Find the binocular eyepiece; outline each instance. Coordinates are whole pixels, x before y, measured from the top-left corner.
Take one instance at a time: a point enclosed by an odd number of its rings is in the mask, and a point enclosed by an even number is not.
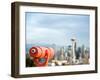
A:
[[[31,49],[30,47],[29,53],[32,58],[33,56],[33,61],[36,66],[47,66],[48,65],[48,61],[53,58],[54,54],[54,49],[53,48],[41,47],[32,47]],[[43,62],[40,60],[45,60]]]

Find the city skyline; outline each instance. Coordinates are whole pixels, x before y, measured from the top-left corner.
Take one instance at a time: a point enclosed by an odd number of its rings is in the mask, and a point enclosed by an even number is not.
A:
[[[71,43],[70,39],[74,37],[77,39],[77,45],[80,46],[84,44],[85,46],[89,47],[89,16],[87,15],[77,15],[65,14],[67,15],[63,14],[57,14],[37,13],[33,13],[27,12],[26,15],[26,44],[53,44],[66,46],[67,45],[71,45]]]

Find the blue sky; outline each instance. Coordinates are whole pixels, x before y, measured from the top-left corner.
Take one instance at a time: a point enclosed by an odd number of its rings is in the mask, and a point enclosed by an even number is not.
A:
[[[42,13],[36,13],[26,12],[26,39],[27,44],[54,44],[63,46],[70,45],[71,45],[71,41],[70,39],[74,37],[75,37],[77,41],[77,45],[80,46],[83,44],[86,46],[89,46],[89,15],[76,15],[72,14],[74,15],[66,14],[58,14]]]

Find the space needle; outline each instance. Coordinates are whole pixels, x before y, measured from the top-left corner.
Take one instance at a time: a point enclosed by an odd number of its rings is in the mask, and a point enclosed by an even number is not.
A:
[[[76,38],[73,38],[71,39],[72,43],[72,62],[75,63],[76,59]]]

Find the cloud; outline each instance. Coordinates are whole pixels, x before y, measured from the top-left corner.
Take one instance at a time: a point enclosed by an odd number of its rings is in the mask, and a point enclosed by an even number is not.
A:
[[[65,45],[70,43],[70,39],[73,37],[73,33],[75,37],[76,36],[78,40],[81,43],[79,43],[80,45],[83,44],[87,45],[88,47],[89,43],[89,16],[87,15],[73,15],[65,14],[67,15],[63,14],[54,14],[38,13],[26,13],[26,37],[27,43],[38,43],[38,42],[42,43],[46,43],[50,44],[54,43],[58,45],[58,44],[61,45]]]

